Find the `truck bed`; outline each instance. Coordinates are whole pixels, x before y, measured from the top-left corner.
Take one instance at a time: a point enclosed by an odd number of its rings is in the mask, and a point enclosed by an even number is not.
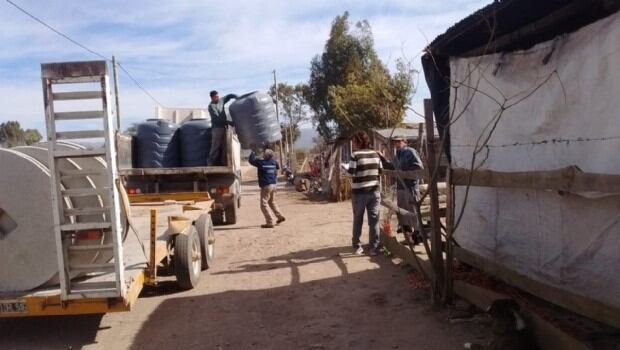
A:
[[[134,176],[157,175],[189,175],[196,174],[200,175],[223,174],[233,174],[234,172],[233,168],[229,166],[206,166],[204,167],[185,167],[163,168],[138,168],[120,169],[118,173],[122,176]]]

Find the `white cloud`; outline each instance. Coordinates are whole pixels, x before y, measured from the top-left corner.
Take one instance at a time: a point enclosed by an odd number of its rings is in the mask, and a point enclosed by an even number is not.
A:
[[[106,56],[114,54],[153,95],[166,105],[198,106],[207,104],[207,92],[214,88],[224,92],[243,92],[268,88],[272,81],[271,71],[277,68],[279,80],[295,83],[307,79],[310,59],[322,51],[333,18],[348,9],[352,20],[368,19],[372,27],[379,56],[391,67],[396,59],[403,56],[413,60],[419,70],[419,53],[427,43],[454,23],[485,4],[489,0],[446,0],[442,1],[400,0],[370,2],[321,0],[306,2],[281,0],[265,2],[247,0],[226,2],[194,0],[176,1],[123,1],[119,0],[68,2],[49,0],[42,6],[34,0],[22,0],[17,3],[76,40]],[[0,120],[18,119],[25,126],[43,129],[42,102],[39,75],[39,62],[92,59],[96,58],[32,20],[3,1],[0,5],[0,46],[0,87],[3,109]],[[128,120],[153,116],[155,104],[131,83],[126,75],[121,75],[121,110]],[[419,105],[422,98],[429,94],[423,83],[412,104]]]

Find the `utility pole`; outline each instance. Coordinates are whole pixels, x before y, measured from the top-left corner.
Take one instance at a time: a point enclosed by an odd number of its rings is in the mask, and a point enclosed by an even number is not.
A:
[[[296,171],[297,161],[296,154],[295,156],[294,139],[294,132],[295,132],[293,124],[293,119],[292,114],[290,117],[289,115],[289,120],[290,148],[289,167],[291,167],[293,171]]]
[[[274,68],[273,73],[274,86],[275,94],[276,117],[277,119],[278,125],[280,125],[279,118],[278,94],[277,80],[276,77],[276,71]],[[280,162],[280,166],[282,170],[284,167],[283,160],[283,156],[282,139],[280,139],[279,144]]]
[[[115,57],[116,56],[112,56],[113,71],[114,87],[115,102],[116,110],[115,109],[116,114],[117,130],[121,130],[120,116],[119,95],[118,75],[117,74],[117,63]]]

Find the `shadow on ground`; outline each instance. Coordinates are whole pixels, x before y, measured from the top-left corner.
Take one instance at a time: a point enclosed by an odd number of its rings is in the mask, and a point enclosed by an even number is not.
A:
[[[104,315],[85,315],[81,316],[63,316],[37,317],[6,319],[0,319],[0,349],[80,349],[85,346],[94,343],[98,331],[104,329],[100,327],[101,320]]]
[[[355,259],[370,259],[366,256],[353,256],[348,247],[303,250],[254,263],[250,261],[229,272],[217,273],[243,273],[248,275],[249,284],[245,290],[235,290],[209,295],[187,296],[165,300],[149,317],[134,339],[133,349],[199,348],[204,349],[378,349],[409,348],[414,340],[418,349],[444,348],[455,348],[456,344],[445,347],[446,340],[437,342],[433,335],[440,337],[446,326],[437,320],[428,306],[413,303],[407,288],[403,288],[404,278],[385,257],[373,257],[374,267],[352,272],[349,267]],[[290,269],[292,277],[289,285],[274,288],[252,290],[252,273],[281,268]],[[339,276],[320,280],[302,281],[299,268],[306,265],[305,271],[314,264],[332,261],[340,268]],[[390,314],[389,322],[377,323],[374,316],[383,313]],[[161,328],[171,320],[188,326]],[[413,327],[415,314],[427,319]],[[358,269],[365,264],[357,264]]]

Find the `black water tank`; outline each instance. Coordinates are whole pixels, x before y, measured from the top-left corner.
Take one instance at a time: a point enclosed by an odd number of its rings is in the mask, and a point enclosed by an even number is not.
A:
[[[178,131],[178,125],[170,121],[161,119],[149,119],[146,121],[138,124],[134,144],[136,150],[135,154],[136,158],[134,162],[136,168],[145,168],[180,167],[180,145]]]
[[[211,123],[210,119],[191,119],[182,123],[179,128],[180,144],[180,151],[181,165],[184,167],[190,167],[207,166],[207,161],[211,146]]]
[[[271,97],[268,93],[255,91],[241,96],[229,105],[229,111],[235,126],[242,148],[246,149],[250,149],[279,141],[281,138],[281,131],[277,119],[275,105]]]

